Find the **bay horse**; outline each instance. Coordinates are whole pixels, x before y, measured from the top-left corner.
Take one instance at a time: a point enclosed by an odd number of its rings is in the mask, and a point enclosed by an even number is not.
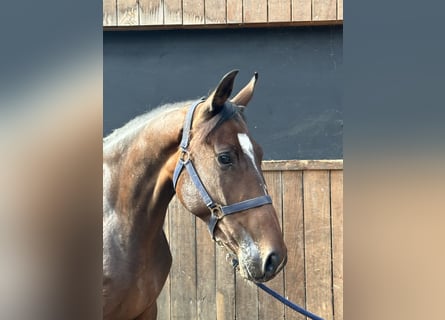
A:
[[[103,139],[103,318],[111,320],[156,319],[157,313],[156,300],[161,291],[171,267],[172,257],[163,229],[166,212],[169,203],[175,194],[186,209],[208,224],[211,238],[230,252],[236,259],[240,273],[246,279],[257,283],[270,280],[283,268],[287,260],[287,249],[284,243],[279,223],[261,171],[262,149],[250,136],[243,113],[253,94],[258,75],[257,73],[239,93],[229,100],[238,70],[233,70],[224,76],[216,88],[207,98],[166,105],[135,118]]]

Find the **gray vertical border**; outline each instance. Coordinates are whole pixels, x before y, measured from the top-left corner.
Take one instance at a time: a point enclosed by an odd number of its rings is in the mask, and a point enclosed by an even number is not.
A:
[[[344,102],[345,114],[344,141],[345,175],[345,225],[345,319],[410,319],[443,317],[435,306],[444,300],[443,290],[435,290],[435,284],[443,288],[443,280],[423,281],[423,285],[413,290],[406,290],[407,284],[413,287],[417,277],[427,280],[429,266],[443,264],[443,256],[433,249],[438,244],[420,242],[423,252],[427,252],[431,259],[417,268],[405,263],[406,257],[399,252],[410,252],[413,258],[419,254],[414,248],[408,247],[413,239],[396,237],[402,230],[412,237],[419,237],[419,220],[427,230],[437,224],[443,212],[443,207],[434,203],[435,199],[429,196],[430,180],[444,173],[445,153],[445,40],[444,33],[445,9],[443,1],[381,1],[348,1],[344,7]],[[404,207],[419,207],[419,195],[430,200],[433,208],[424,211],[412,212],[399,211],[403,206],[394,199],[404,199]],[[411,181],[414,192],[408,196],[400,197],[399,189],[406,190],[406,181]],[[372,191],[388,187],[388,198],[384,200],[376,196],[382,193]],[[363,268],[357,268],[357,264],[363,257],[372,263]],[[382,208],[382,211],[367,212],[367,204],[373,204],[373,208]],[[377,174],[379,178],[377,187],[368,183]],[[387,247],[398,247],[391,255],[387,254]],[[413,177],[427,177],[420,183]],[[424,300],[420,292],[430,297]],[[369,222],[379,221],[375,227]],[[442,292],[439,296],[431,292]]]

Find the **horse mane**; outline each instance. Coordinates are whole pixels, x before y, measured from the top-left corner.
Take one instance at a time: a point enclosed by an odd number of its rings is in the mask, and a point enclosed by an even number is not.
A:
[[[178,110],[186,105],[191,103],[191,101],[182,101],[184,102],[171,103],[160,106],[134,118],[121,127],[114,130],[110,134],[103,138],[103,149],[104,153],[111,152],[115,150],[119,150],[122,151],[128,143],[134,139],[145,127],[150,125],[150,123],[156,121],[165,114],[175,110]]]
[[[160,118],[165,114],[191,104],[194,100],[180,102],[167,104],[160,106],[134,118],[121,127],[114,130],[110,134],[103,138],[103,150],[104,154],[115,151],[122,152],[125,148],[144,128]],[[234,118],[239,121],[241,119],[245,121],[244,113],[240,112],[240,108],[231,104],[226,104],[221,112],[210,120],[204,126],[200,128],[199,139],[204,139],[207,143],[209,137],[221,124],[230,119]]]

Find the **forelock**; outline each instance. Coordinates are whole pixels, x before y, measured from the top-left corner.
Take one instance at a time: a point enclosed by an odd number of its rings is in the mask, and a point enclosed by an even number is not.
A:
[[[229,120],[233,119],[240,122],[245,122],[245,118],[243,113],[239,107],[229,102],[226,102],[222,110],[216,115],[209,120],[201,124],[197,129],[196,138],[205,142],[208,143],[210,137],[214,132],[217,129],[225,122]]]

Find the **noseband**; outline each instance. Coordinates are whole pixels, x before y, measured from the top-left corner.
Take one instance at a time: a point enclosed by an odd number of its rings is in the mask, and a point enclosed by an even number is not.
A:
[[[251,199],[228,205],[222,205],[215,202],[207,192],[192,162],[188,148],[190,137],[190,132],[194,111],[199,104],[205,100],[202,97],[201,99],[193,103],[187,113],[184,123],[182,138],[180,145],[181,153],[173,175],[173,185],[176,191],[176,184],[184,166],[189,174],[189,175],[200,194],[203,201],[209,209],[211,214],[208,226],[210,234],[214,241],[214,230],[219,220],[228,215],[272,203],[272,201],[269,195],[265,195]],[[228,106],[224,105],[224,109]]]

